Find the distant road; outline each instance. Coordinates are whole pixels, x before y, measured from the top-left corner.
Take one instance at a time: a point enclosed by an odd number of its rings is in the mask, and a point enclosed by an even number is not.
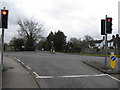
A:
[[[38,76],[35,78],[38,80],[41,87],[42,88],[117,88],[118,86],[118,81],[114,80],[116,79],[111,78],[107,75],[102,73],[95,69],[81,62],[84,60],[98,60],[103,63],[104,57],[85,56],[80,55],[76,55],[61,53],[52,54],[48,52],[42,51],[37,51],[35,52],[8,52],[4,54],[7,55],[18,58],[19,59],[23,62],[34,71],[35,71]]]

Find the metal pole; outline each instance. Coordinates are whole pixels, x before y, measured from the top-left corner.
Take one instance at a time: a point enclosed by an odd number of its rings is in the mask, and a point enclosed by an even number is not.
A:
[[[107,67],[107,50],[108,52],[107,47],[107,34],[104,36],[106,36],[105,39],[105,67]]]
[[[108,52],[107,47],[107,33],[105,36],[105,69],[107,66],[107,50]],[[106,26],[106,20],[107,16],[106,14],[105,23],[105,32],[107,27]]]
[[[1,58],[1,67],[3,70],[3,57],[4,45],[4,29],[2,27],[2,45]]]
[[[4,45],[4,28],[2,28],[2,45],[1,58],[1,68],[3,71],[3,57]],[[6,9],[4,6],[3,9]]]

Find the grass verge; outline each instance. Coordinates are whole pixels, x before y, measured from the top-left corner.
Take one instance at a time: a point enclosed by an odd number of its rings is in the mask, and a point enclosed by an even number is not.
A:
[[[71,53],[69,54],[81,55],[94,56],[105,57],[105,55],[103,54],[94,54],[82,53]],[[110,57],[110,55],[107,55],[107,57]],[[117,55],[117,57],[120,57],[120,55]]]

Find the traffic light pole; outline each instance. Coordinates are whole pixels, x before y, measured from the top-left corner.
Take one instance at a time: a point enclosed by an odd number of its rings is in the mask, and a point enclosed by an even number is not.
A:
[[[107,16],[106,14],[105,19],[101,19],[101,35],[105,35],[105,45],[104,49],[105,59],[105,69],[107,69],[107,60],[108,48],[107,35],[107,34],[111,34],[112,32],[112,18],[111,17],[107,17]]]
[[[8,17],[8,10],[4,10],[7,8],[3,7],[3,11],[1,12],[2,13],[2,16],[4,16],[4,17],[2,17],[2,51],[1,51],[1,69],[3,70],[3,52],[4,52],[4,28],[7,28],[7,23],[3,23],[3,22],[7,22],[7,17]],[[6,19],[3,19],[3,18],[6,18]],[[5,16],[4,15],[5,15]]]
[[[4,29],[2,27],[2,45],[1,58],[1,67],[3,70],[3,57],[4,45]]]
[[[107,43],[107,32],[105,36],[105,68],[107,68],[107,52],[108,52],[108,49],[107,48],[108,45],[107,45],[108,43]],[[105,31],[106,31],[106,21],[105,21]],[[106,18],[107,18],[107,15],[106,15]],[[106,19],[105,20],[106,20]]]
[[[107,66],[107,50],[108,52],[107,47],[107,33],[105,36],[105,69]]]

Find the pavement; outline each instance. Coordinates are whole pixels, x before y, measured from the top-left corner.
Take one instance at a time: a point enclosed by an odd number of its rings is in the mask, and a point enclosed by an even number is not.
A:
[[[83,61],[83,63],[84,63],[102,72],[106,74],[108,74],[112,75],[117,78],[120,79],[120,69],[119,68],[115,68],[113,69],[109,66],[104,67],[106,66],[102,63],[96,61],[98,60],[94,61],[88,60],[87,61]]]
[[[39,88],[39,86],[36,81],[33,75],[26,69],[18,62],[12,58],[8,57],[4,57],[4,67],[2,75],[2,82],[3,80],[2,85],[3,90],[5,89],[3,88]]]

